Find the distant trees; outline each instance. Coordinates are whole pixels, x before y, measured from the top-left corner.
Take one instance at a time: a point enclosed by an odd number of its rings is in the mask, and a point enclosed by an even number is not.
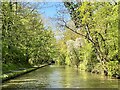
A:
[[[69,56],[69,59],[71,63],[72,64],[76,66],[78,69],[78,65],[79,66],[81,61],[83,60],[82,57],[83,56],[81,50],[82,46],[82,42],[80,38],[77,38],[76,41],[71,40],[67,41],[67,52]]]

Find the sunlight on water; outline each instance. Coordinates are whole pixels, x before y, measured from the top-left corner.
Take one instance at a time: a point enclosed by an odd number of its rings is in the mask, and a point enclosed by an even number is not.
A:
[[[62,67],[51,65],[50,66],[44,67],[37,70],[24,75],[14,79],[8,81],[4,83],[3,82],[2,88],[3,86],[3,90],[7,88],[37,88],[37,89],[42,88],[118,88],[118,81],[120,80],[114,79],[110,79],[110,78],[99,75],[89,73],[82,71],[80,71],[76,69],[66,66],[67,67],[61,66]]]

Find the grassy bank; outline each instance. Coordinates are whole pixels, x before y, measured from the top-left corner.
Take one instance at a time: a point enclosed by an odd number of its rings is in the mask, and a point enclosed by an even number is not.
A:
[[[27,64],[26,65],[24,64],[19,64],[9,63],[7,64],[2,64],[2,74],[9,73],[14,70],[20,70],[22,68],[30,68],[31,66]]]
[[[30,67],[29,68],[27,67],[27,68],[19,68],[19,70],[18,69],[15,70],[15,67],[17,67],[17,66],[14,66],[14,68],[12,67],[8,69],[11,70],[10,72],[7,73],[5,73],[1,75],[0,78],[2,80],[2,82],[5,82],[6,81],[30,72],[36,70],[36,69],[49,65],[49,64],[40,65],[39,67]],[[12,68],[12,69],[11,68]],[[13,70],[12,70],[13,69]],[[7,71],[6,72],[7,72]]]

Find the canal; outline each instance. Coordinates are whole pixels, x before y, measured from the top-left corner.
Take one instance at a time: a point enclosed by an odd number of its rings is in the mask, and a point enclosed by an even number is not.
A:
[[[38,69],[37,70],[21,76],[14,79],[8,81],[2,84],[2,88],[3,90],[10,89],[23,89],[27,90],[32,89],[49,88],[118,88],[119,83],[120,81],[117,79],[110,79],[110,78],[95,74],[87,73],[88,72],[79,71],[73,68],[66,66],[59,66],[52,65],[48,66]]]

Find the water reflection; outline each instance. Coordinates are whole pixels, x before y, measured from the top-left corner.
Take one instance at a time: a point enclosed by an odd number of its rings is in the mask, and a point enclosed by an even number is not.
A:
[[[24,75],[20,77],[8,81],[2,85],[3,89],[8,88],[38,88],[36,89],[43,88],[118,88],[118,80],[116,79],[109,79],[109,78],[98,75],[85,72],[77,70],[73,68],[66,66],[67,67],[63,66],[49,66],[47,67],[41,68],[37,70],[30,73]]]

